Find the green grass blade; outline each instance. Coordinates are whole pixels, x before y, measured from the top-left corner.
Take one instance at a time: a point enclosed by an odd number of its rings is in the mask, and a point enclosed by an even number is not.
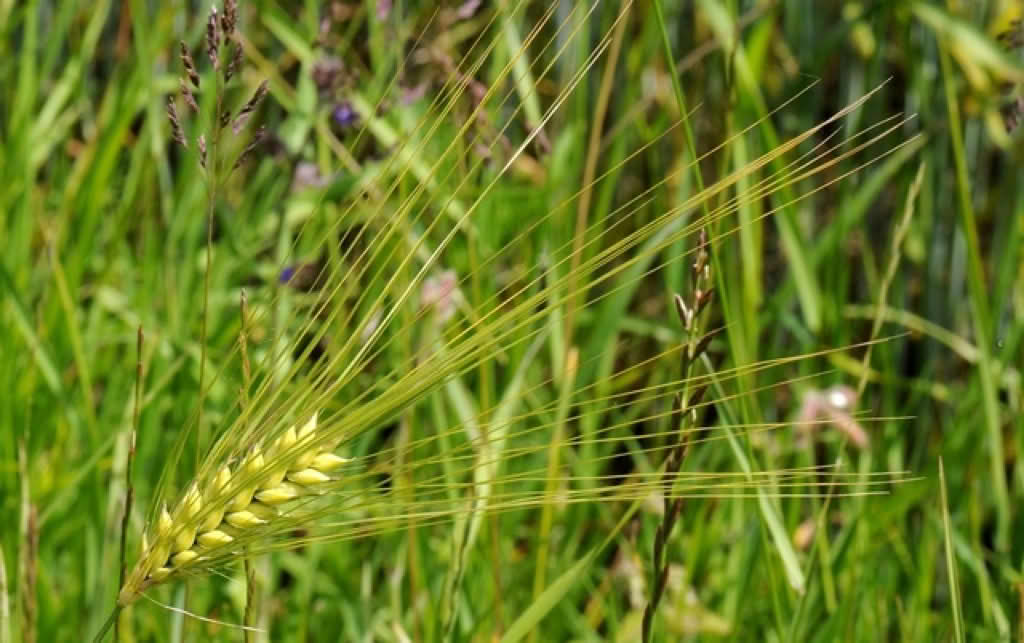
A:
[[[591,550],[582,558],[550,584],[510,626],[501,639],[501,643],[516,643],[522,640],[534,630],[551,610],[563,600],[566,594],[586,576],[590,567],[605,548],[616,539],[621,531],[629,522],[635,512],[639,507],[639,503],[634,503],[624,514],[602,543]]]
[[[965,639],[959,582],[954,552],[952,532],[947,493],[945,471],[943,459],[940,455],[939,462],[939,477],[941,497],[941,508],[945,546],[945,553],[947,572],[949,581],[950,599],[954,628],[954,640],[958,643],[963,643]]]
[[[983,413],[989,449],[991,482],[997,514],[996,548],[1004,552],[1009,546],[1011,519],[1009,495],[1003,466],[1005,455],[995,380],[992,367],[990,306],[977,224],[973,205],[956,88],[946,43],[940,43],[940,60],[949,119],[949,135],[954,157],[961,228],[967,246],[968,274],[968,287],[979,356],[980,368],[976,371],[981,388]]]

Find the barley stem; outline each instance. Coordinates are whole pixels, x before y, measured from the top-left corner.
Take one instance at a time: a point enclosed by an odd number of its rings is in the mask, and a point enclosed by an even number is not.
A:
[[[132,508],[134,493],[132,479],[133,463],[135,457],[140,405],[142,382],[142,353],[144,334],[140,324],[137,333],[137,348],[136,381],[133,411],[133,418],[128,451],[125,474],[125,491],[124,508],[121,525],[119,563],[119,588],[123,586],[126,578],[126,553],[127,535]],[[114,625],[114,641],[120,641],[120,618],[116,618]]]
[[[241,326],[239,338],[243,375],[243,383],[241,399],[243,406],[242,413],[245,420],[243,424],[244,430],[248,430],[247,423],[250,406],[251,370],[248,354],[248,301],[246,292],[243,288],[240,298],[240,308]],[[252,627],[256,619],[257,582],[255,568],[250,557],[246,556],[243,560],[246,582],[246,603],[243,618],[243,623],[246,643],[255,643],[255,631]]]
[[[244,558],[244,566],[246,577],[246,603],[243,622],[246,643],[255,643],[256,639],[256,631],[254,628],[256,617],[257,581],[255,567],[250,557]]]
[[[93,643],[101,643],[106,635],[118,620],[123,607],[120,605],[115,605],[115,606],[107,620],[93,639]]]

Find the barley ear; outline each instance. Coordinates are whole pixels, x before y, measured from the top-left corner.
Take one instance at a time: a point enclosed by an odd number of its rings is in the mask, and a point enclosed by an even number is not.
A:
[[[119,605],[124,606],[132,602],[146,589],[186,571],[206,571],[212,558],[218,556],[217,563],[223,563],[225,555],[229,558],[243,555],[241,550],[224,553],[223,549],[242,537],[248,541],[260,535],[260,530],[271,528],[280,515],[279,507],[291,501],[319,492],[319,488],[335,480],[331,475],[349,461],[323,448],[318,429],[318,414],[314,413],[300,428],[290,427],[265,446],[253,445],[234,469],[224,463],[210,479],[192,481],[172,511],[164,505],[143,538],[143,552],[119,595]]]

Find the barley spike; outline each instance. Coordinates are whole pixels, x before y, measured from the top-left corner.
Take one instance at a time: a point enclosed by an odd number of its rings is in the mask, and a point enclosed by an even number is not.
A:
[[[143,535],[141,555],[119,595],[119,605],[128,605],[149,587],[173,578],[181,572],[202,570],[202,564],[212,550],[230,545],[241,535],[253,535],[254,531],[269,525],[280,516],[278,507],[290,501],[316,493],[319,487],[334,480],[329,474],[349,461],[332,453],[322,445],[317,446],[317,414],[299,429],[289,428],[265,446],[256,445],[249,449],[233,469],[225,463],[209,480],[192,482],[173,510],[163,507]]]

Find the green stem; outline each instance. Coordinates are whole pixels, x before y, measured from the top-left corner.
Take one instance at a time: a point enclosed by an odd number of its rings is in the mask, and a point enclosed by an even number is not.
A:
[[[93,643],[102,643],[105,636],[115,624],[123,607],[117,604],[109,617],[93,640]]]
[[[981,387],[985,425],[988,435],[993,497],[996,505],[997,525],[995,548],[1002,553],[1008,550],[1010,531],[1010,508],[1008,490],[1004,472],[1004,450],[990,345],[990,333],[989,306],[977,226],[970,193],[970,184],[959,111],[953,76],[946,43],[941,41],[939,49],[949,120],[949,136],[953,149],[962,227],[968,255],[968,286],[978,350],[979,366],[977,372]]]
[[[244,565],[246,576],[246,604],[243,621],[246,643],[254,643],[256,639],[256,631],[254,627],[256,615],[256,610],[255,606],[257,597],[256,592],[257,586],[255,566],[250,558],[246,557],[244,560]]]
[[[240,298],[240,318],[241,325],[239,340],[243,374],[243,383],[241,394],[243,421],[244,430],[248,433],[248,423],[250,411],[251,368],[248,353],[248,327],[249,315],[247,294],[243,288]],[[243,618],[246,643],[255,643],[255,638],[254,622],[256,617],[257,583],[255,567],[251,559],[247,555],[244,559],[244,567],[246,579],[246,603]]]
[[[220,181],[218,160],[219,140],[221,129],[221,114],[223,107],[223,88],[220,69],[214,67],[214,90],[216,98],[214,114],[211,120],[209,153],[207,157],[206,177],[208,186],[207,195],[206,234],[206,261],[204,275],[203,308],[201,324],[199,390],[197,425],[197,469],[199,453],[207,442],[203,424],[203,409],[208,329],[210,281],[212,269],[212,236],[217,196]]]
[[[118,591],[125,586],[126,570],[126,553],[127,537],[134,496],[134,490],[132,482],[132,474],[135,455],[141,397],[142,377],[142,350],[144,337],[142,328],[140,325],[137,332],[137,348],[136,381],[133,412],[133,420],[128,449],[125,476],[126,485],[124,510],[122,518],[120,539],[119,570],[119,578]],[[114,623],[115,641],[120,641],[120,623],[119,619]]]

